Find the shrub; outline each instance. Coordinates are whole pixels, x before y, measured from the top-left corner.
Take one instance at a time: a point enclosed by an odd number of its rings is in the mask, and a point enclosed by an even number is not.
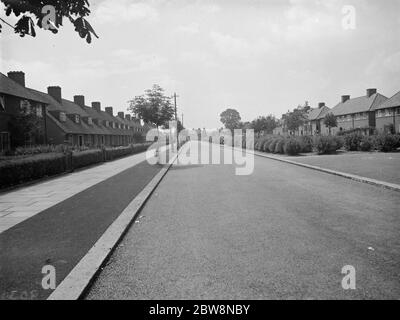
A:
[[[295,138],[289,138],[285,141],[284,148],[284,152],[287,154],[292,156],[297,155],[301,152],[301,145],[299,141]]]
[[[301,152],[304,153],[308,153],[312,152],[313,148],[313,138],[310,136],[302,136],[301,138],[300,136]]]
[[[102,162],[103,161],[104,161],[103,157],[103,153],[102,150],[87,150],[89,151],[75,152],[73,153],[72,158],[72,165],[73,169],[75,169]]]
[[[279,154],[284,154],[284,150],[285,140],[283,139],[281,139],[277,141],[275,148],[274,153]]]
[[[344,138],[340,136],[333,136],[333,138],[336,143],[336,150],[342,149],[344,146]]]
[[[47,153],[24,158],[7,160],[0,162],[0,187],[3,188],[37,179],[62,173],[66,170],[65,157],[63,153]]]
[[[330,154],[336,152],[339,148],[339,146],[335,137],[329,136],[318,136],[314,138],[314,147],[318,153],[319,154]]]
[[[397,135],[383,133],[376,136],[375,141],[376,147],[379,151],[384,152],[390,152],[396,150],[399,143],[399,140]]]
[[[344,136],[344,145],[347,151],[356,151],[360,149],[360,144],[363,138],[363,136],[361,133],[357,132],[353,132],[353,133],[345,135]]]
[[[361,141],[359,147],[361,152],[362,151],[367,152],[372,150],[374,146],[374,142],[372,138],[370,137],[364,136]]]

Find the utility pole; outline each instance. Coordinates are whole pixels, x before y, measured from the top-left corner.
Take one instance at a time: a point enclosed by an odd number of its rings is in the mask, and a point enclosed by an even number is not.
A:
[[[178,124],[177,107],[177,95],[178,94],[174,93],[174,102],[175,112],[176,128],[176,136],[177,150],[177,152],[179,148],[179,144],[178,135],[179,135],[178,128]]]

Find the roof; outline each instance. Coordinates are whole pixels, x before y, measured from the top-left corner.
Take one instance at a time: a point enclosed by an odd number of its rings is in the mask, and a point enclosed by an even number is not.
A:
[[[330,110],[331,109],[326,106],[323,106],[325,107],[312,109],[308,112],[307,116],[308,120],[313,121],[313,120],[317,120],[323,118]]]
[[[376,93],[370,97],[364,96],[351,99],[347,100],[345,103],[340,103],[331,110],[334,115],[337,116],[352,114],[365,112],[373,110],[379,105],[383,103],[388,98],[378,93]]]
[[[0,71],[0,93],[14,96],[26,99],[43,103],[46,103],[46,101],[36,94],[8,77],[2,73]]]
[[[390,108],[396,107],[400,107],[400,91],[393,96],[377,106],[375,109],[376,110]]]

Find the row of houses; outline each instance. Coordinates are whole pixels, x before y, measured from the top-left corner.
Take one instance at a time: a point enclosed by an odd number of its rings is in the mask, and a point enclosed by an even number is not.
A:
[[[325,135],[329,134],[329,129],[324,124],[324,120],[327,114],[331,113],[336,117],[338,125],[334,128],[331,128],[331,134],[337,134],[338,132],[358,129],[366,134],[370,134],[374,132],[387,132],[392,131],[398,133],[400,132],[400,91],[390,98],[378,93],[376,89],[367,89],[364,96],[353,98],[349,95],[343,95],[340,102],[332,108],[327,107],[324,102],[319,103],[317,108],[310,108],[307,103],[303,108],[304,122],[296,131],[290,132],[287,127],[286,123],[286,119],[290,112],[283,115],[279,126],[274,130],[274,134],[285,135]]]
[[[46,93],[26,87],[24,72],[10,72],[6,75],[0,72],[0,152],[21,145],[48,144],[66,144],[74,146],[123,146],[134,142],[144,136],[152,126],[147,124],[141,124],[140,120],[130,115],[119,112],[114,116],[113,107],[106,107],[103,111],[100,102],[92,102],[91,106],[87,106],[83,95],[75,95],[72,100],[65,99],[62,94],[62,88],[58,86],[49,86]],[[21,119],[29,119],[23,121],[35,121],[35,130],[27,130],[25,124]],[[22,113],[25,118],[21,117]]]

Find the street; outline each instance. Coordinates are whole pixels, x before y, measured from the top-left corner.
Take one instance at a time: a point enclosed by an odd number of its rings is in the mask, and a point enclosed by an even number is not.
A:
[[[255,157],[254,172],[246,176],[236,176],[234,165],[174,165],[157,188],[143,209],[137,221],[133,224],[88,292],[86,299],[400,299],[399,265],[400,261],[400,219],[398,210],[400,203],[398,192],[389,190],[261,157]],[[344,276],[341,272],[345,265],[354,266],[356,273],[356,290],[344,290],[341,283]],[[203,143],[201,148],[207,148],[209,144]]]

